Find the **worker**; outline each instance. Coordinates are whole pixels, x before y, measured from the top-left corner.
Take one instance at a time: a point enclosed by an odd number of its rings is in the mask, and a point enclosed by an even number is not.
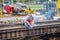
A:
[[[33,26],[33,22],[34,24],[33,19],[33,18],[32,14],[28,14],[25,18],[24,20],[24,24],[26,28],[32,28]]]

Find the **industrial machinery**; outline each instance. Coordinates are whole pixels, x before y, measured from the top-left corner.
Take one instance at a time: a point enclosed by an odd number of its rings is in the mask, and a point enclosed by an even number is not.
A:
[[[17,15],[21,14],[20,15],[22,14],[23,16],[25,13],[24,12],[26,9],[26,4],[20,3],[16,3],[14,6],[14,11],[13,12]]]
[[[44,13],[47,19],[48,20],[53,19],[53,16],[54,18],[56,11],[55,13],[56,3],[50,1],[45,3],[44,2],[45,8],[45,13]]]
[[[5,11],[6,9],[7,14],[12,14],[14,9],[13,5],[6,4],[4,7]]]
[[[26,4],[20,3],[16,3],[14,7],[14,10],[15,14],[20,14],[25,15],[31,13],[35,13],[35,10],[30,10],[30,7],[28,10]]]

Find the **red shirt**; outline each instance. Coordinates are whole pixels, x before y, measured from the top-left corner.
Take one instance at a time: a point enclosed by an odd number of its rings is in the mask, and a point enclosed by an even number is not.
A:
[[[30,23],[33,21],[29,19],[27,21]]]

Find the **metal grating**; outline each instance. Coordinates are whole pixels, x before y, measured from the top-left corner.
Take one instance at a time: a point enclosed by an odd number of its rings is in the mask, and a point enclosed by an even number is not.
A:
[[[49,26],[44,26],[36,28],[30,29],[23,28],[25,29],[22,28],[20,29],[21,28],[15,29],[9,30],[11,29],[7,30],[0,30],[0,40],[37,40],[35,39],[40,40],[40,38],[46,34],[51,34],[52,33],[53,34],[59,32],[60,32],[60,25],[47,25]]]

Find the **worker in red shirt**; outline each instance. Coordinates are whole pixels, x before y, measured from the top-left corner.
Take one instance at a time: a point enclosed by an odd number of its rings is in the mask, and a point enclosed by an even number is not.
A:
[[[24,20],[25,27],[30,28],[34,27],[32,26],[33,24],[33,18],[32,14],[28,14]]]
[[[12,14],[12,9],[9,5],[5,5],[5,9],[7,12],[7,14]]]

